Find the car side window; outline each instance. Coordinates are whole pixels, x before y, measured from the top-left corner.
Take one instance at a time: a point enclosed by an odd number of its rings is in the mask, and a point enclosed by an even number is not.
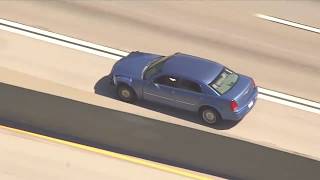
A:
[[[172,87],[176,87],[178,82],[178,79],[177,78],[172,76],[164,75],[165,76],[161,76],[155,79],[154,82],[155,83],[163,85]]]
[[[183,89],[196,92],[201,93],[201,88],[199,84],[195,82],[188,80],[182,79],[179,83],[177,87]]]

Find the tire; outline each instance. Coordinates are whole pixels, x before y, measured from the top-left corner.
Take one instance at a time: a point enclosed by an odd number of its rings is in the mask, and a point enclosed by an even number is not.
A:
[[[121,84],[117,86],[117,94],[120,99],[121,100],[125,102],[132,103],[134,103],[137,99],[137,98],[136,94],[132,88],[127,85]]]
[[[220,120],[221,122],[221,119],[220,114],[213,108],[209,107],[205,107],[200,109],[199,113],[201,120],[208,124],[217,124]]]

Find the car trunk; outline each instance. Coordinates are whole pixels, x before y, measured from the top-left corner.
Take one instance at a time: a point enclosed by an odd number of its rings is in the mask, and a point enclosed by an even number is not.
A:
[[[251,78],[241,75],[240,74],[237,83],[224,95],[236,101],[239,107],[238,109],[242,109],[243,107],[247,106],[249,102],[251,97],[254,92],[255,84],[254,86],[253,81]]]

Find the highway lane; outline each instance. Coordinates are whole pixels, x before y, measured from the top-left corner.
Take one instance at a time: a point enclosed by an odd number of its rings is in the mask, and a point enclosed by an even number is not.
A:
[[[193,179],[187,177],[162,171],[157,169],[146,167],[142,165],[133,163],[123,160],[76,148],[28,135],[19,133],[0,127],[0,179],[11,180],[40,180],[47,179],[45,180],[82,179],[94,179],[98,180],[107,179],[127,180],[132,179],[176,179],[182,180]]]
[[[142,107],[121,102],[114,99],[112,94],[109,90],[108,86],[102,86],[102,91],[106,91],[106,97],[94,94],[95,90],[95,84],[102,78],[109,73],[112,66],[115,61],[79,51],[44,42],[8,32],[0,31],[0,37],[2,44],[2,51],[0,52],[1,76],[1,81],[5,82],[14,83],[18,86],[27,87],[31,86],[38,90],[73,99],[83,101],[85,97],[89,99],[90,103],[122,111],[133,112],[139,115],[145,116],[189,127],[198,129],[212,133],[216,133],[234,137],[261,144],[268,145],[294,152],[297,152],[318,159],[320,158],[319,148],[320,140],[320,134],[318,130],[320,127],[320,123],[319,119],[320,115],[261,100],[259,100],[255,108],[251,111],[247,117],[238,124],[230,129],[218,130],[198,124],[197,118],[185,112],[174,111],[170,108],[158,106],[142,105]],[[20,79],[18,83],[16,79]]]
[[[317,50],[320,46],[319,35],[305,31],[266,21],[255,17],[255,12],[284,18],[313,26],[319,27],[319,13],[318,9],[319,3],[301,1],[288,3],[284,2],[262,2],[244,1],[208,2],[204,3],[196,2],[172,3],[158,2],[147,3],[143,2],[130,2],[126,1],[118,2],[95,1],[95,3],[82,1],[72,2],[59,1],[55,2],[43,2],[37,1],[21,2],[1,1],[0,16],[6,18],[30,25],[65,34],[109,46],[126,50],[140,50],[168,54],[179,51],[214,59],[226,65],[239,72],[253,76],[260,86],[314,100],[319,101],[320,84],[315,82],[319,81],[320,71],[320,65],[318,58],[320,54]]]
[[[92,54],[114,60],[116,61],[129,54],[129,52],[119,50],[109,47],[98,45],[90,42],[84,41],[55,33],[14,22],[2,19],[0,19],[0,29],[6,31],[14,33],[28,37],[50,43],[69,48]],[[310,112],[316,113],[320,114],[320,103],[318,103],[294,96],[270,90],[258,86],[259,98],[273,102],[304,110]],[[310,28],[304,25],[303,29]],[[319,32],[314,27],[314,32]],[[259,15],[259,19],[260,17],[263,15]]]

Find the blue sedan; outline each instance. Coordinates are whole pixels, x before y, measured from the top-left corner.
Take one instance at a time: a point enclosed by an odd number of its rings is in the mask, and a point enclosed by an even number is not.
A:
[[[129,55],[121,59],[114,65],[110,75],[112,84],[116,86],[117,94],[119,98],[123,101],[132,103],[139,99],[142,99],[199,113],[200,118],[207,123],[212,124],[216,123],[222,120],[232,120],[237,121],[243,118],[255,104],[258,92],[253,79],[247,76],[236,73],[222,65],[216,62],[193,56],[180,53],[176,53],[170,56],[162,56],[154,54],[139,52],[131,52]]]

